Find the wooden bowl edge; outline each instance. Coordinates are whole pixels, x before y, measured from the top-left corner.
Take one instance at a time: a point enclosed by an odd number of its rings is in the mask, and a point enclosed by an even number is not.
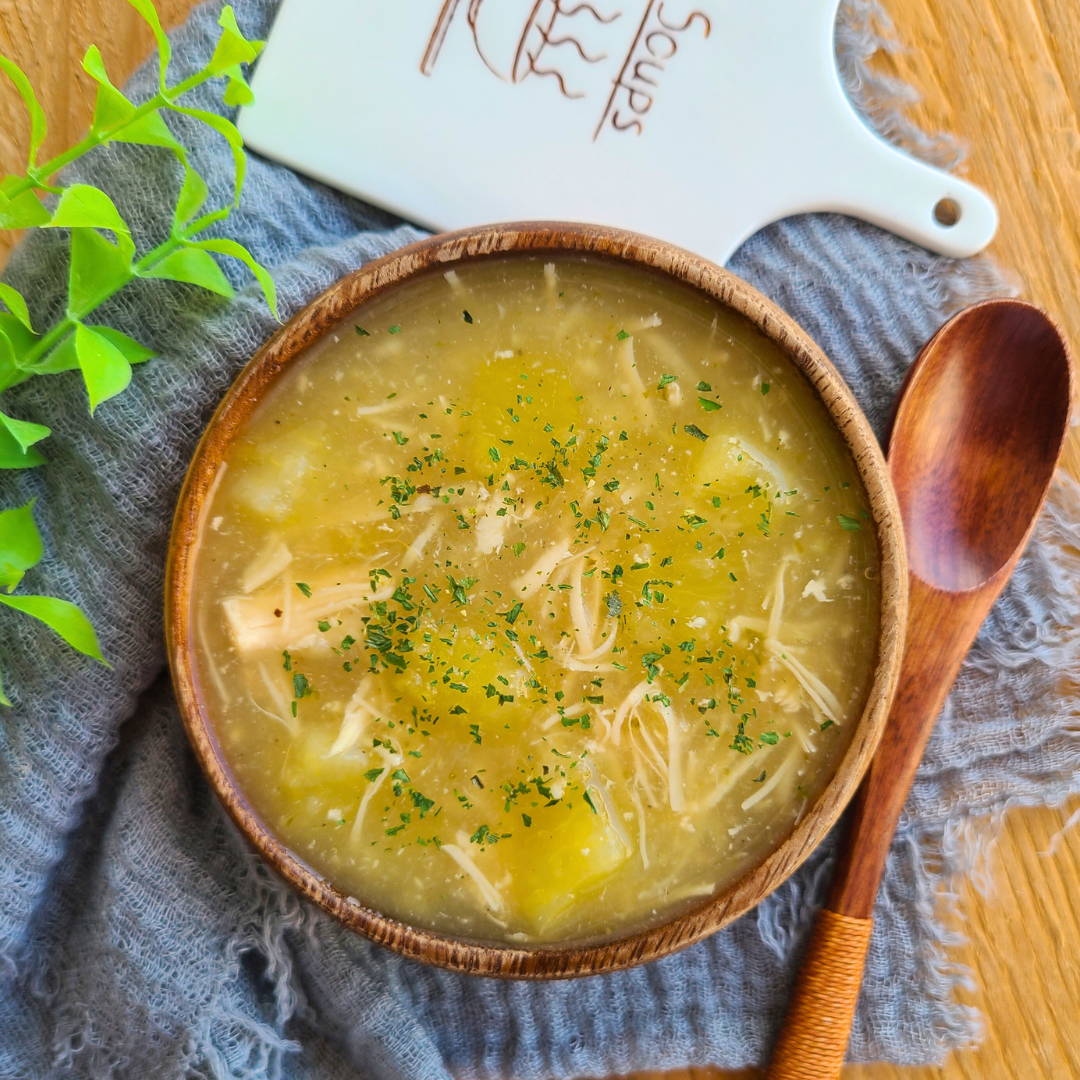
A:
[[[214,413],[198,445],[181,490],[168,549],[165,597],[167,651],[184,726],[209,783],[240,830],[285,880],[352,929],[412,959],[463,972],[511,978],[555,979],[619,970],[665,956],[700,941],[748,911],[796,870],[832,827],[855,792],[879,742],[899,675],[907,607],[907,568],[899,511],[879,445],[848,387],[819,347],[786,313],[731,272],[668,243],[618,229],[549,222],[516,222],[462,230],[425,239],[372,261],[330,286],[282,326],[248,362]],[[651,267],[695,287],[742,314],[785,352],[813,386],[853,457],[869,501],[881,558],[881,602],[877,660],[868,698],[849,745],[834,774],[808,813],[774,852],[732,886],[666,924],[600,944],[512,948],[448,937],[389,919],[338,890],[282,844],[255,813],[225,761],[200,697],[188,643],[188,578],[199,533],[201,507],[211,493],[225,449],[257,403],[260,393],[296,357],[366,299],[425,269],[489,255],[531,252],[575,252],[600,255]]]

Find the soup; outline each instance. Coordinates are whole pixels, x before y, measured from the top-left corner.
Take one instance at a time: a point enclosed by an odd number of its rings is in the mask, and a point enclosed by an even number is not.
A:
[[[480,940],[509,943],[601,940],[664,922],[739,878],[780,844],[831,777],[870,691],[879,619],[878,548],[858,473],[815,393],[780,350],[738,314],[668,277],[596,258],[509,256],[421,276],[372,299],[284,371],[230,446],[204,507],[191,605],[199,688],[236,779],[267,824],[305,863],[368,906],[411,925]]]

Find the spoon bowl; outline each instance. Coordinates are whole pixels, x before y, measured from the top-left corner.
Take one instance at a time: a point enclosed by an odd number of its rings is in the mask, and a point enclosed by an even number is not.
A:
[[[889,467],[900,505],[909,552],[909,572],[940,589],[965,592],[986,582],[1010,563],[1025,543],[1056,467],[1067,425],[1070,403],[1070,368],[1066,347],[1054,325],[1039,309],[1017,300],[994,300],[968,308],[945,325],[923,348],[900,395],[889,453]]]

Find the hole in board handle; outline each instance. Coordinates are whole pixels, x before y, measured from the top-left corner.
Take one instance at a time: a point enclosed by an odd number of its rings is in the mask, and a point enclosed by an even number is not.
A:
[[[936,202],[933,211],[934,220],[940,225],[947,228],[954,226],[961,218],[961,207],[954,199],[947,197]]]

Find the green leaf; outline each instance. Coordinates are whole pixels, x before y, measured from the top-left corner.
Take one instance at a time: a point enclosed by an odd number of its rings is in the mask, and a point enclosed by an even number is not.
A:
[[[170,108],[177,112],[202,121],[219,133],[226,139],[233,153],[235,170],[234,204],[238,206],[246,169],[246,159],[243,148],[243,140],[235,125],[225,118],[217,114],[203,110],[188,108],[172,104]]]
[[[11,707],[12,703],[3,690],[2,681],[0,681],[0,704]]]
[[[51,429],[46,426],[26,421],[17,420],[0,412],[0,423],[15,439],[24,452],[36,443],[51,435]]]
[[[159,112],[154,111],[144,115],[132,123],[127,125],[111,136],[112,140],[116,142],[165,147],[173,151],[182,164],[187,165],[187,153],[185,148],[175,137],[166,125]]]
[[[186,242],[189,246],[232,256],[241,260],[254,274],[263,292],[269,307],[275,318],[278,318],[275,284],[269,272],[239,243],[228,239],[210,239],[206,240]]]
[[[201,176],[189,165],[185,170],[185,177],[178,198],[174,216],[174,227],[179,227],[188,223],[205,203],[209,193],[208,186]]]
[[[38,342],[38,335],[30,331],[22,321],[10,312],[0,311],[0,330],[9,340],[14,350],[15,357],[20,360]]]
[[[30,377],[30,373],[19,366],[21,360],[37,340],[36,336],[29,332],[15,316],[7,312],[0,312],[0,391],[24,381]]]
[[[26,302],[20,293],[11,286],[0,283],[0,298],[5,304],[9,310],[26,328],[32,332],[32,327]]]
[[[37,196],[33,189],[24,192],[9,201],[0,200],[0,229],[21,229],[46,225],[50,220],[50,214]]]
[[[13,435],[4,427],[0,424],[0,469],[21,469],[35,467],[44,463],[46,459],[36,450],[32,448],[24,451]]]
[[[159,79],[162,90],[166,88],[166,74],[168,65],[171,58],[171,45],[161,26],[157,13],[151,0],[128,0],[128,2],[150,26],[156,40],[159,54]]]
[[[33,371],[38,374],[57,374],[65,371],[77,369],[79,365],[77,354],[75,348],[75,338],[73,332],[66,337],[40,361],[33,365]]]
[[[87,313],[129,282],[134,275],[131,263],[130,239],[123,247],[113,244],[93,228],[74,228],[71,237],[71,256],[69,272],[69,309],[78,313]]]
[[[121,351],[103,335],[83,325],[78,325],[74,333],[74,343],[79,365],[82,371],[89,397],[91,414],[95,411],[98,405],[123,391],[131,381],[131,365]]]
[[[90,45],[83,59],[81,67],[99,84],[112,85],[105,69],[103,59],[96,45]]]
[[[0,332],[0,370],[14,369],[16,365],[14,347],[12,342],[6,333]]]
[[[219,24],[223,29],[212,57],[205,70],[212,75],[220,74],[240,63],[250,63],[258,56],[263,43],[258,41],[250,42],[245,39],[237,24],[231,5],[225,5],[219,18]]]
[[[0,55],[0,70],[4,71],[15,85],[27,108],[31,123],[31,131],[28,155],[28,166],[33,167],[36,163],[37,152],[46,137],[47,129],[46,118],[26,75],[16,64]]]
[[[63,339],[44,359],[33,366],[33,374],[54,374],[79,368],[80,366],[75,345],[75,336],[73,332]],[[125,334],[110,327],[102,325],[90,325],[88,328],[104,338],[118,350],[130,364],[137,364],[153,358],[157,354]]]
[[[88,328],[103,337],[119,351],[130,364],[136,364],[144,362],[157,356],[155,352],[124,333],[104,325],[93,325]]]
[[[232,106],[247,106],[254,102],[254,95],[242,73],[239,64],[224,71],[228,81],[223,97],[224,104]]]
[[[58,598],[46,596],[8,596],[0,593],[0,603],[29,615],[46,624],[67,643],[79,651],[109,666],[103,656],[93,628],[88,619],[76,605]]]
[[[190,247],[185,247],[171,253],[142,276],[184,282],[200,286],[210,291],[231,299],[234,294],[234,290],[215,260],[208,252]]]
[[[0,584],[10,592],[22,579],[26,571],[36,565],[42,558],[44,550],[40,534],[33,517],[34,499],[23,506],[0,512]]]
[[[93,117],[91,124],[91,132],[95,134],[107,131],[130,120],[135,111],[135,105],[113,86],[106,73],[100,51],[92,44],[87,51],[82,62],[82,67],[98,84]]]
[[[56,210],[46,227],[91,228],[104,228],[119,234],[129,234],[130,230],[107,194],[99,189],[86,184],[76,184],[64,189]]]

